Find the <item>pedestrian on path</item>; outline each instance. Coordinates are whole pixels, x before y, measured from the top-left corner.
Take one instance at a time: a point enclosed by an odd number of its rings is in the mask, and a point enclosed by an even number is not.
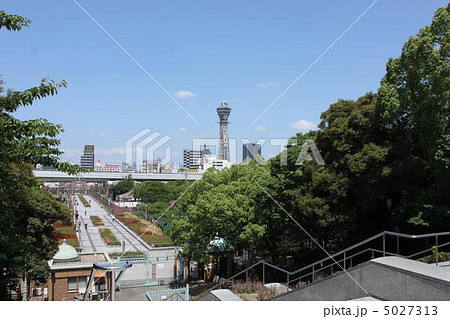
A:
[[[87,210],[85,210],[85,216],[87,216]]]
[[[87,231],[87,229],[88,224],[86,220],[85,222],[85,228]]]

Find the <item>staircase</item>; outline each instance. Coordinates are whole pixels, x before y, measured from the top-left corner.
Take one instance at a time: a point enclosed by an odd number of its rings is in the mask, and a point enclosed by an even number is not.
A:
[[[235,281],[246,281],[256,279],[264,283],[273,282],[277,282],[282,283],[291,288],[297,288],[306,286],[327,277],[351,268],[379,257],[395,256],[407,259],[417,259],[431,253],[436,256],[435,261],[436,267],[438,264],[438,253],[445,247],[450,245],[450,232],[445,232],[414,235],[387,231],[383,231],[360,242],[294,271],[289,271],[262,260],[243,270],[222,282],[213,286],[198,296],[197,299],[202,297],[211,290],[232,286]],[[422,247],[415,251],[408,251],[404,248],[401,255],[400,243],[406,241],[411,242],[415,244],[407,246]],[[388,250],[393,246],[395,249],[395,253]]]

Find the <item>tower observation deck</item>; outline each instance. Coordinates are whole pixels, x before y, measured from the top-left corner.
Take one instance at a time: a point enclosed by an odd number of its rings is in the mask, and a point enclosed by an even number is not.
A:
[[[231,109],[226,101],[222,101],[220,107],[217,108],[217,112],[219,117],[219,121],[220,125],[219,130],[219,143],[217,153],[217,160],[224,160],[231,161],[229,142],[228,127],[228,119],[231,112]]]

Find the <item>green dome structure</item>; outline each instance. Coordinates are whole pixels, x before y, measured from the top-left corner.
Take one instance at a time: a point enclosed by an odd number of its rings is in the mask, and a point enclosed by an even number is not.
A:
[[[217,253],[230,252],[234,251],[234,248],[230,245],[228,243],[225,239],[216,235],[213,240],[211,240],[207,248],[207,252],[210,253]]]

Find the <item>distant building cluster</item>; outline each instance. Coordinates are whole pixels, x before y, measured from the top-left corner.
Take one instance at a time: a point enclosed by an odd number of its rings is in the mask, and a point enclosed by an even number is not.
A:
[[[99,159],[95,164],[94,167],[94,172],[121,172],[121,166],[119,165],[115,165],[101,164]]]
[[[228,121],[231,110],[227,102],[223,101],[217,109],[217,113],[219,117],[219,139],[216,154],[212,154],[210,148],[206,144],[198,150],[188,149],[183,149],[183,159],[182,164],[178,162],[174,162],[170,164],[163,164],[161,159],[153,160],[143,160],[142,163],[126,163],[124,162],[120,165],[101,164],[99,159],[95,162],[95,145],[85,145],[83,154],[80,159],[80,166],[90,171],[98,172],[111,173],[121,172],[128,173],[146,173],[150,174],[159,173],[168,173],[191,172],[205,171],[210,168],[221,169],[231,167],[231,159],[228,126]],[[253,143],[246,143],[243,145],[242,162],[246,163],[258,155],[261,156],[261,144]],[[42,167],[37,167],[37,169],[44,170],[49,170],[52,168]]]

